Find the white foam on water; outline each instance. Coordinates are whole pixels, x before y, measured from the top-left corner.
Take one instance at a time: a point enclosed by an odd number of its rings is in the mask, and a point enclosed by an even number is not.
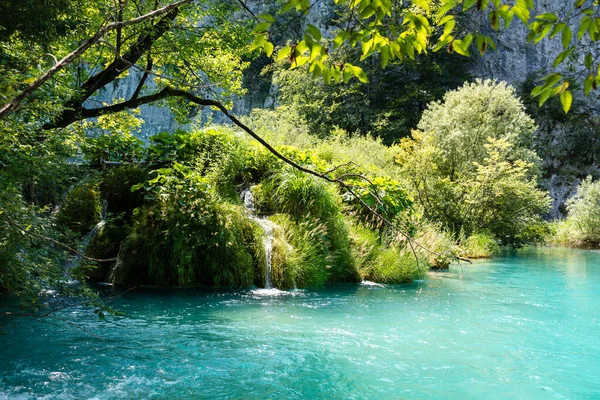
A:
[[[364,280],[359,283],[363,286],[378,287],[385,287],[385,285],[380,283],[373,282],[371,281]]]

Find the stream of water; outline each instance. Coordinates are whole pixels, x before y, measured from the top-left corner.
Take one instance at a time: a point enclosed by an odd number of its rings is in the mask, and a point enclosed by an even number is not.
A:
[[[264,243],[263,242],[265,257],[265,290],[272,290],[272,258],[273,236],[274,223],[265,217],[259,217],[255,215],[255,205],[254,198],[251,191],[251,188],[247,188],[240,194],[250,218],[258,224],[263,230],[265,234]]]
[[[419,294],[416,285],[392,285],[354,284],[333,286],[318,290],[280,292],[275,296],[257,295],[255,291],[185,290],[134,290],[109,302],[113,306],[126,314],[101,322],[83,308],[67,308],[54,314],[59,319],[0,318],[0,346],[0,399],[56,398],[61,399],[172,398],[317,399],[595,399],[600,398],[600,254],[596,252],[560,249],[538,249],[463,266],[452,266],[448,272],[431,274]]]

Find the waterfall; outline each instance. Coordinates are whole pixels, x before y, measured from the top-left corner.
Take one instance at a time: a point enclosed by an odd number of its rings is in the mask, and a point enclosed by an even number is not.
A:
[[[98,235],[106,224],[107,207],[107,203],[104,199],[102,202],[101,220],[84,236],[80,245],[81,253],[85,253],[86,250],[91,241]],[[77,267],[81,264],[82,258],[80,254],[75,254],[66,262],[65,269],[65,275],[69,276],[71,270]]]
[[[260,218],[255,215],[255,207],[254,198],[251,192],[251,187],[244,190],[241,194],[242,199],[251,219],[259,224],[265,233],[264,245],[265,257],[265,289],[272,289],[272,281],[271,277],[272,267],[272,256],[273,232],[274,224],[266,218]]]

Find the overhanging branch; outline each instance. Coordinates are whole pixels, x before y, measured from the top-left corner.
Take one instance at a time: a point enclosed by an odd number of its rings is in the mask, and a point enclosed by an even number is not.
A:
[[[296,169],[319,178],[338,185],[353,196],[366,209],[386,225],[406,239],[413,253],[416,255],[414,248],[416,246],[435,256],[443,257],[445,256],[428,248],[415,240],[387,218],[367,204],[354,190],[350,185],[339,178],[333,178],[329,174],[339,168],[337,167],[324,173],[321,173],[301,165],[279,152],[271,145],[236,117],[221,103],[215,100],[201,98],[189,92],[167,86],[155,94],[144,96],[124,102],[99,108],[82,110],[78,119],[94,118],[104,114],[116,113],[128,109],[134,108],[170,97],[179,97],[184,98],[193,103],[200,106],[210,106],[218,109],[236,125],[256,140],[274,155],[282,161]],[[471,263],[470,259],[455,256],[455,259]],[[350,174],[354,177],[361,177],[369,182],[368,178],[358,174]]]
[[[107,25],[101,28],[81,45],[58,62],[32,83],[24,90],[3,106],[0,110],[0,120],[17,110],[21,103],[36,90],[40,87],[58,72],[71,63],[82,54],[101,39],[105,34],[112,30],[136,24],[153,19],[178,9],[181,6],[193,0],[181,0],[164,7],[130,20],[124,21],[118,21]]]

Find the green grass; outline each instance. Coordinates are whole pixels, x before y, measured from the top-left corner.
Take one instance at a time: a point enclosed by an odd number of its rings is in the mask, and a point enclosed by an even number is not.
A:
[[[487,258],[493,255],[499,251],[500,247],[492,235],[485,233],[478,233],[470,236],[460,242],[460,255],[467,258]]]

